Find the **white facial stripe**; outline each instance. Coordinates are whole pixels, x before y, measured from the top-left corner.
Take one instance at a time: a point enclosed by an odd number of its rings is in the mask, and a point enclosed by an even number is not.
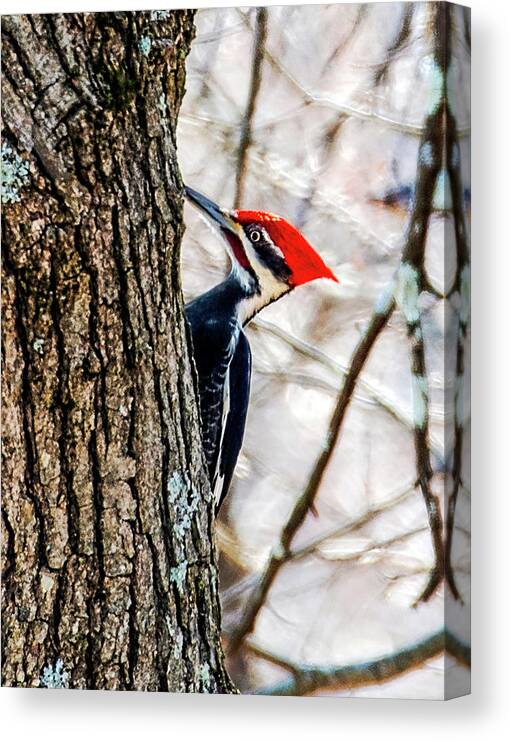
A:
[[[250,298],[241,302],[239,309],[239,319],[243,325],[249,321],[259,310],[290,290],[290,286],[276,277],[273,273],[258,256],[255,249],[256,245],[252,243],[242,229],[240,234],[246,254],[259,282],[260,292],[255,294]],[[271,244],[273,248],[278,255],[283,257],[280,250],[275,246],[263,228],[258,227]]]
[[[281,259],[285,260],[285,257],[281,249],[273,242],[265,228],[258,228],[262,233],[265,240],[271,247],[275,254],[281,258]]]

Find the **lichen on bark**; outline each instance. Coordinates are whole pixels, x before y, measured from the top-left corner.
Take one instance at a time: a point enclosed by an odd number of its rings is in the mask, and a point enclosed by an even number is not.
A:
[[[185,85],[185,58],[194,34],[192,11],[172,11],[156,17],[149,12],[15,16],[2,17],[2,111],[5,143],[29,166],[17,198],[3,204],[3,600],[3,685],[40,687],[52,666],[61,666],[69,688],[88,688],[226,692],[234,690],[223,665],[217,578],[212,539],[213,511],[203,464],[195,392],[179,275],[179,249],[182,232],[182,188],[176,156],[176,121]]]

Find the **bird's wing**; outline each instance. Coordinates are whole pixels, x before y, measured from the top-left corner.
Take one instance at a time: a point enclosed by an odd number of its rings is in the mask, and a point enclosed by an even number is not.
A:
[[[187,307],[187,315],[192,331],[194,358],[198,374],[202,441],[210,479],[212,485],[218,466],[219,449],[225,423],[224,403],[225,399],[225,389],[228,385],[229,367],[236,351],[241,330],[238,321],[233,317],[228,321],[219,320],[213,315],[206,311],[193,312]]]
[[[225,390],[228,386],[229,369],[237,347],[238,339],[238,333],[233,333],[228,342],[213,344],[214,352],[209,353],[206,362],[202,358],[199,383],[200,389],[200,403],[202,423],[202,442],[209,470],[211,484],[218,467],[218,460],[221,440],[225,423]],[[204,373],[206,369],[211,371]]]
[[[240,331],[237,346],[229,367],[228,376],[226,380],[223,404],[223,414],[224,418],[215,474],[212,482],[212,486],[216,503],[216,511],[218,511],[228,491],[242,444],[249,400],[251,373],[251,353],[249,343],[244,333]]]

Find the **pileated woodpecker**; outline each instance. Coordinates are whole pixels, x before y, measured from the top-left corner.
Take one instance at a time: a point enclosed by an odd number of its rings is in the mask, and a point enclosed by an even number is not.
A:
[[[186,196],[218,229],[225,240],[232,263],[231,272],[223,282],[186,305],[186,316],[191,328],[195,362],[198,374],[202,440],[217,512],[227,493],[242,443],[249,398],[251,371],[251,352],[243,327],[263,308],[298,286],[319,278],[339,281],[297,229],[280,217],[266,212],[224,209],[193,189],[185,187]]]

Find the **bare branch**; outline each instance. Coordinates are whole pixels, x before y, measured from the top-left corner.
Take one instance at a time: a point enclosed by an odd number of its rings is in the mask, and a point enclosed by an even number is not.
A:
[[[301,696],[319,691],[344,691],[375,684],[379,685],[407,672],[419,668],[429,661],[446,653],[450,655],[462,665],[469,667],[471,662],[470,649],[450,633],[439,632],[411,646],[377,659],[347,666],[321,666],[296,664],[285,658],[275,655],[250,641],[246,645],[251,653],[288,671],[292,674],[288,679],[263,689],[259,693],[264,694],[286,696]]]

